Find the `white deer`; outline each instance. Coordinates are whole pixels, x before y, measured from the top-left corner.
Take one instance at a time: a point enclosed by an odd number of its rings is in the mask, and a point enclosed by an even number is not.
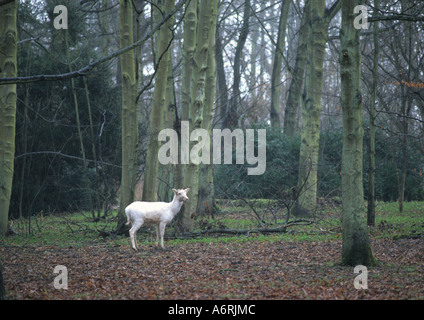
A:
[[[136,251],[138,250],[138,246],[136,242],[136,233],[143,224],[151,225],[152,224],[156,224],[157,228],[157,232],[156,245],[158,245],[159,237],[161,241],[161,247],[164,248],[163,240],[166,225],[172,221],[172,220],[180,210],[184,202],[188,200],[187,193],[191,188],[186,189],[178,189],[180,190],[172,189],[175,195],[171,203],[162,202],[145,202],[137,201],[132,203],[125,208],[125,212],[127,217],[127,225],[131,224],[132,226],[129,232],[131,238],[132,248]]]

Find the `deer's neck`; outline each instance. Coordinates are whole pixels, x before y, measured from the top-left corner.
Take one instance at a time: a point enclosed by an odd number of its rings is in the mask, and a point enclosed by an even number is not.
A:
[[[174,197],[171,203],[170,202],[171,210],[172,211],[174,216],[179,212],[183,204],[183,201],[180,201],[175,194]]]

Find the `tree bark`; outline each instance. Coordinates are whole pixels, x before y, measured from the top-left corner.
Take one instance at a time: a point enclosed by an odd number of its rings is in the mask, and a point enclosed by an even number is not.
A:
[[[213,108],[215,97],[216,80],[215,49],[216,33],[217,11],[217,1],[213,1],[211,9],[211,21],[209,37],[208,60],[207,65],[205,91],[202,128],[208,130],[210,136],[212,136],[212,124]],[[197,211],[199,215],[207,213],[212,213],[215,204],[214,199],[213,163],[205,164],[201,163],[199,169],[199,181],[198,196]],[[212,143],[210,146],[210,154],[212,154]]]
[[[227,127],[228,105],[228,90],[226,76],[224,67],[223,52],[222,39],[220,35],[219,27],[216,31],[215,51],[217,75],[217,86],[218,90],[217,97],[217,105],[214,117],[214,123],[216,124],[216,128],[223,129]]]
[[[135,67],[134,50],[130,50],[122,55],[120,61],[121,69],[122,91],[122,107],[121,111],[122,131],[122,162],[121,185],[121,194],[120,211],[118,221],[118,231],[126,220],[124,211],[127,205],[134,201],[137,172],[137,156],[138,134],[137,106],[136,101],[137,89]],[[128,0],[120,0],[120,47],[125,48],[133,43],[133,14],[132,1]]]
[[[285,46],[285,38],[288,16],[289,9],[291,0],[284,0],[281,5],[281,9],[279,23],[277,41],[275,50],[271,79],[271,110],[270,115],[271,125],[273,128],[277,128],[281,126],[280,119],[280,102],[281,92],[280,88],[281,82],[281,73],[283,57],[283,54]]]
[[[370,266],[377,263],[372,254],[364,211],[362,158],[363,158],[362,100],[360,83],[361,79],[361,58],[359,36],[360,30],[355,29],[353,24],[355,16],[353,8],[357,5],[361,4],[361,0],[342,0],[342,27],[340,33],[341,39],[340,62],[341,84],[341,104],[343,111],[343,139],[342,162],[342,201],[343,205],[342,216],[342,264],[351,266],[362,265]]]
[[[317,185],[317,177],[319,146],[320,129],[321,107],[321,93],[322,87],[323,67],[326,39],[328,32],[328,26],[325,15],[325,0],[316,0],[311,3],[310,11],[311,25],[312,30],[310,34],[311,38],[308,50],[308,56],[306,68],[304,96],[303,94],[301,142],[299,164],[299,177],[298,186],[300,193],[294,214],[299,215],[311,215],[316,209]]]
[[[290,83],[284,118],[284,133],[292,137],[297,131],[297,117],[301,94],[301,91],[303,83],[309,42],[311,29],[310,18],[310,6],[311,0],[307,0],[304,6],[299,34],[297,50],[294,69],[292,75],[292,79]]]
[[[401,150],[402,154],[401,165],[401,176],[399,188],[399,212],[402,214],[405,195],[406,173],[407,169],[408,145],[408,138],[409,126],[407,117],[410,115],[411,110],[413,101],[412,100],[410,88],[401,86],[402,98],[402,117],[400,118],[401,124],[401,137],[402,145]],[[406,48],[407,56],[403,57],[407,60],[408,67],[412,65],[412,26],[410,23],[408,26],[408,47]],[[407,79],[411,79],[411,67],[409,67],[407,73]],[[402,2],[402,8],[407,7]],[[402,11],[408,10],[406,8]],[[405,32],[406,35],[406,29]]]
[[[209,51],[209,39],[211,23],[211,6],[216,0],[201,0],[199,7],[199,15],[197,27],[196,42],[196,46],[192,68],[192,72],[190,92],[189,117],[189,128],[190,136],[193,131],[202,127],[204,102],[205,96],[205,87],[207,66]],[[194,225],[194,219],[196,215],[198,197],[199,181],[199,165],[190,161],[186,166],[184,181],[184,186],[190,188],[190,200],[185,204],[182,216],[182,228],[184,232],[191,231]],[[195,142],[190,141],[190,151]]]
[[[181,150],[180,145],[189,143],[189,137],[181,135],[181,121],[188,121],[189,117],[190,91],[194,54],[196,47],[197,19],[197,14],[198,0],[191,0],[186,7],[186,12],[184,18],[183,53],[182,54],[182,74],[181,97],[181,113],[180,120],[178,124],[179,150]],[[185,178],[187,164],[189,160],[189,155],[179,152],[179,163],[177,166],[177,176],[180,179],[176,181],[178,188],[187,188]],[[190,226],[186,226],[185,206],[183,206],[180,214],[177,215],[176,220],[177,225],[181,232]]]
[[[145,173],[144,177],[143,198],[144,201],[157,201],[158,175],[158,153],[160,145],[160,141],[158,141],[158,135],[163,126],[163,111],[165,107],[167,78],[168,74],[169,56],[166,52],[170,47],[172,22],[171,18],[160,30],[159,34],[158,57],[162,57],[158,63],[158,69],[156,75],[153,102],[150,118],[148,134],[149,134],[149,147],[147,152]],[[171,11],[174,5],[174,0],[164,0],[164,2],[161,6],[159,0],[156,5],[160,7],[165,11],[165,15]]]
[[[376,169],[375,160],[375,131],[376,109],[377,90],[378,80],[378,57],[379,53],[378,34],[378,22],[375,22],[374,26],[373,39],[374,46],[373,69],[373,78],[371,98],[369,116],[369,150],[368,159],[369,163],[368,180],[368,195],[367,218],[367,226],[375,226],[375,173]],[[379,5],[379,0],[375,0],[374,5],[376,12],[377,12]]]
[[[8,217],[14,168],[15,140],[16,108],[17,95],[16,88],[16,84],[0,85],[0,238],[6,234],[8,226]],[[1,6],[0,11],[0,78],[13,77],[17,76],[17,12],[17,1],[11,1]]]
[[[238,109],[241,101],[240,96],[241,69],[241,59],[242,53],[249,31],[250,5],[250,0],[244,0],[244,6],[243,23],[241,28],[241,32],[238,40],[234,57],[234,69],[233,78],[232,95],[229,104],[229,108],[227,116],[227,122],[226,124],[228,128],[232,129],[238,126],[239,114]]]
[[[171,53],[172,50],[168,50],[166,54],[169,56],[167,57],[168,63],[168,71],[166,89],[166,95],[164,112],[163,117],[163,127],[166,128],[174,129],[175,123],[177,119],[176,114],[176,105],[175,94],[173,68]],[[159,168],[158,195],[160,201],[170,202],[172,199],[172,188],[174,188],[174,176],[176,169],[175,164],[159,164]],[[176,180],[180,178],[176,178]]]

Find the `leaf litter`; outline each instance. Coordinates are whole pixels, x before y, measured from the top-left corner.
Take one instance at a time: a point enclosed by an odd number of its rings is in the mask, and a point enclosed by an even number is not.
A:
[[[372,250],[380,265],[368,268],[368,289],[360,290],[354,288],[355,268],[337,265],[341,255],[341,241],[309,242],[282,242],[251,241],[240,243],[202,243],[196,242],[169,246],[164,249],[143,245],[139,252],[133,252],[129,246],[111,246],[106,244],[63,248],[51,246],[0,246],[0,255],[3,266],[3,275],[8,299],[424,299],[424,238],[392,240],[375,239],[372,243]],[[54,289],[54,279],[59,275],[52,272],[57,265],[64,265],[68,271],[68,289]]]

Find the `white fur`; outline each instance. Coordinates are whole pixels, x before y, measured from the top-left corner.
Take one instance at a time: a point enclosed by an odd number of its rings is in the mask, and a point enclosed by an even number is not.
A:
[[[172,220],[179,211],[183,203],[188,200],[187,193],[191,188],[186,189],[178,189],[180,190],[173,189],[174,195],[173,201],[169,203],[161,202],[145,202],[137,201],[132,203],[125,208],[125,212],[127,217],[127,225],[131,224],[132,226],[129,232],[131,238],[132,248],[137,251],[138,247],[136,240],[136,233],[143,224],[151,225],[152,224],[156,224],[157,228],[157,234],[156,245],[158,245],[159,237],[161,241],[161,247],[164,248],[163,242],[165,229],[166,225],[172,221]]]

